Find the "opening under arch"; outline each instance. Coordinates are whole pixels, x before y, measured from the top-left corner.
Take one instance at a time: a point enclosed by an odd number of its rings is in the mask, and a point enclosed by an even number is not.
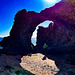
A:
[[[38,26],[46,27],[44,28],[48,27],[51,22],[54,22],[52,21],[47,20],[43,22],[38,25],[33,33],[32,38],[31,36],[31,41],[34,46],[36,46],[37,36],[37,34]]]

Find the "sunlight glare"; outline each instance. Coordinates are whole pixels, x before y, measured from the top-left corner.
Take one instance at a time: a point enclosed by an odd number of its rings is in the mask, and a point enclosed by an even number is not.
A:
[[[44,0],[47,2],[51,3],[55,3],[57,1],[55,0]]]

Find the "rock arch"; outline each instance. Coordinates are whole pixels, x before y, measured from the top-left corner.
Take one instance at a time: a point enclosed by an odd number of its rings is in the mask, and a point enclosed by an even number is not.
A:
[[[59,43],[59,39],[63,36],[63,37],[60,41],[60,43],[63,43],[65,38],[65,41],[72,37],[75,37],[75,16],[74,12],[75,14],[74,8],[75,10],[75,3],[74,3],[70,0],[67,1],[63,0],[62,1],[58,3],[54,6],[50,8],[48,8],[44,10],[43,10],[39,13],[37,13],[33,11],[28,11],[28,12],[24,9],[18,12],[15,16],[14,20],[14,24],[10,32],[10,36],[6,38],[2,39],[5,40],[7,40],[8,41],[6,45],[4,40],[3,42],[2,40],[1,45],[5,48],[3,49],[7,49],[9,53],[16,54],[25,54],[25,52],[30,52],[32,48],[31,47],[31,38],[32,34],[34,31],[37,25],[47,20],[53,21],[54,22],[54,26],[55,30],[52,31],[50,34],[49,38],[53,38],[52,40],[57,44]],[[53,34],[57,34],[56,35],[52,35],[52,33],[55,31],[55,33]],[[75,39],[71,39],[72,41]],[[42,29],[44,29],[43,27]]]
[[[20,11],[15,15],[14,22],[14,24],[10,32],[10,36],[9,37],[11,38],[11,42],[8,47],[9,51],[9,52],[17,54],[21,54],[26,52],[30,52],[32,50],[31,45],[32,45],[31,42],[31,38],[32,34],[34,31],[37,25],[38,25],[43,22],[47,20],[49,20],[49,18],[43,16],[38,13],[34,12],[35,11],[30,11],[28,12],[24,9]]]

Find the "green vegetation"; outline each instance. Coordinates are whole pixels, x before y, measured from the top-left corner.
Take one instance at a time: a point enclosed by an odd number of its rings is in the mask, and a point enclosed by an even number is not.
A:
[[[48,47],[45,43],[43,47],[43,48],[47,48]]]
[[[33,74],[28,71],[21,68],[19,68],[11,67],[11,71],[13,74],[14,75],[36,75],[34,74]]]
[[[32,55],[31,53],[26,56],[31,56],[29,57],[33,56],[35,58],[39,58],[35,55]]]
[[[39,58],[37,56],[33,55],[34,58]]]

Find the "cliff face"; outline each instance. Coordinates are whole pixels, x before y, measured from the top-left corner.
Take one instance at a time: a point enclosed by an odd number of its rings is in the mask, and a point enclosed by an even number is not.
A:
[[[39,49],[43,47],[44,43],[48,43],[47,44],[49,47],[49,49],[54,50],[61,50],[59,51],[63,50],[64,52],[65,48],[67,50],[69,49],[66,47],[70,47],[69,50],[72,50],[72,47],[74,51],[75,47],[75,42],[74,44],[75,40],[75,1],[73,0],[62,0],[62,1],[58,3],[54,6],[50,8],[48,8],[44,10],[43,10],[39,13],[42,15],[50,18],[50,20],[54,22],[54,25],[50,24],[48,28],[39,27],[37,35],[38,36],[37,39],[37,46]],[[43,44],[40,44],[41,43]]]
[[[39,27],[38,32],[37,40],[37,44],[38,48],[44,44],[44,42],[47,42],[50,47],[55,44],[58,44],[70,41],[74,41],[75,39],[75,3],[74,3],[75,1],[74,0],[70,1],[72,0],[62,0],[62,1],[58,3],[54,6],[41,11],[40,13],[37,13],[33,11],[30,11],[28,12],[24,9],[18,12],[15,16],[14,20],[14,24],[10,32],[10,40],[7,41],[9,41],[7,45],[5,46],[4,46],[6,50],[7,48],[9,53],[18,54],[23,54],[27,52],[29,52],[32,50],[31,46],[32,48],[31,39],[32,33],[33,33],[37,25],[47,20],[53,21],[54,23],[53,27],[51,23],[48,28]],[[2,45],[3,46],[4,42],[0,44]]]
[[[46,43],[48,46],[47,50],[48,48],[48,53],[51,52],[49,53],[54,52],[52,53],[57,52],[66,52],[64,53],[69,52],[74,52],[75,48],[75,33],[70,30],[64,26],[59,26],[58,24],[54,24],[54,26],[51,22],[51,25],[50,23],[48,28],[46,28],[39,26],[39,29],[37,31],[37,46],[38,50],[42,50],[43,48],[44,43]]]
[[[37,35],[38,35],[37,40],[37,46],[39,49],[43,47],[44,43],[48,43],[47,44],[49,47],[49,49],[53,50],[54,47],[54,50],[59,50],[61,51],[61,48],[64,52],[65,49],[68,50],[67,46],[68,48],[70,46],[69,50],[70,49],[71,51],[73,47],[73,51],[75,49],[73,45],[75,45],[74,41],[75,43],[75,14],[74,16],[75,12],[75,1],[73,0],[62,0],[62,1],[58,3],[54,6],[50,8],[48,8],[40,12],[40,14],[41,14],[50,18],[50,21],[51,19],[54,23],[53,27],[51,23],[48,28],[39,27]],[[39,43],[42,42],[42,44]],[[59,46],[59,49],[58,48]]]
[[[51,25],[50,23],[48,28],[39,27],[37,35],[38,36],[37,39],[37,43],[38,47],[39,45],[40,47],[42,45],[43,48],[44,43],[47,43],[49,47],[50,46],[53,46],[55,44],[59,44],[70,41],[71,40],[69,32],[66,27],[62,26],[62,27],[58,25],[54,24],[51,23]],[[40,45],[40,42],[42,42],[42,44],[41,45]]]
[[[40,12],[41,14],[50,18],[51,20],[55,22],[58,21],[64,24],[69,23],[67,24],[72,24],[70,23],[75,24],[75,14],[74,16],[75,12],[75,0],[62,0],[62,1],[58,3],[54,6],[50,8],[46,8],[46,9]]]

